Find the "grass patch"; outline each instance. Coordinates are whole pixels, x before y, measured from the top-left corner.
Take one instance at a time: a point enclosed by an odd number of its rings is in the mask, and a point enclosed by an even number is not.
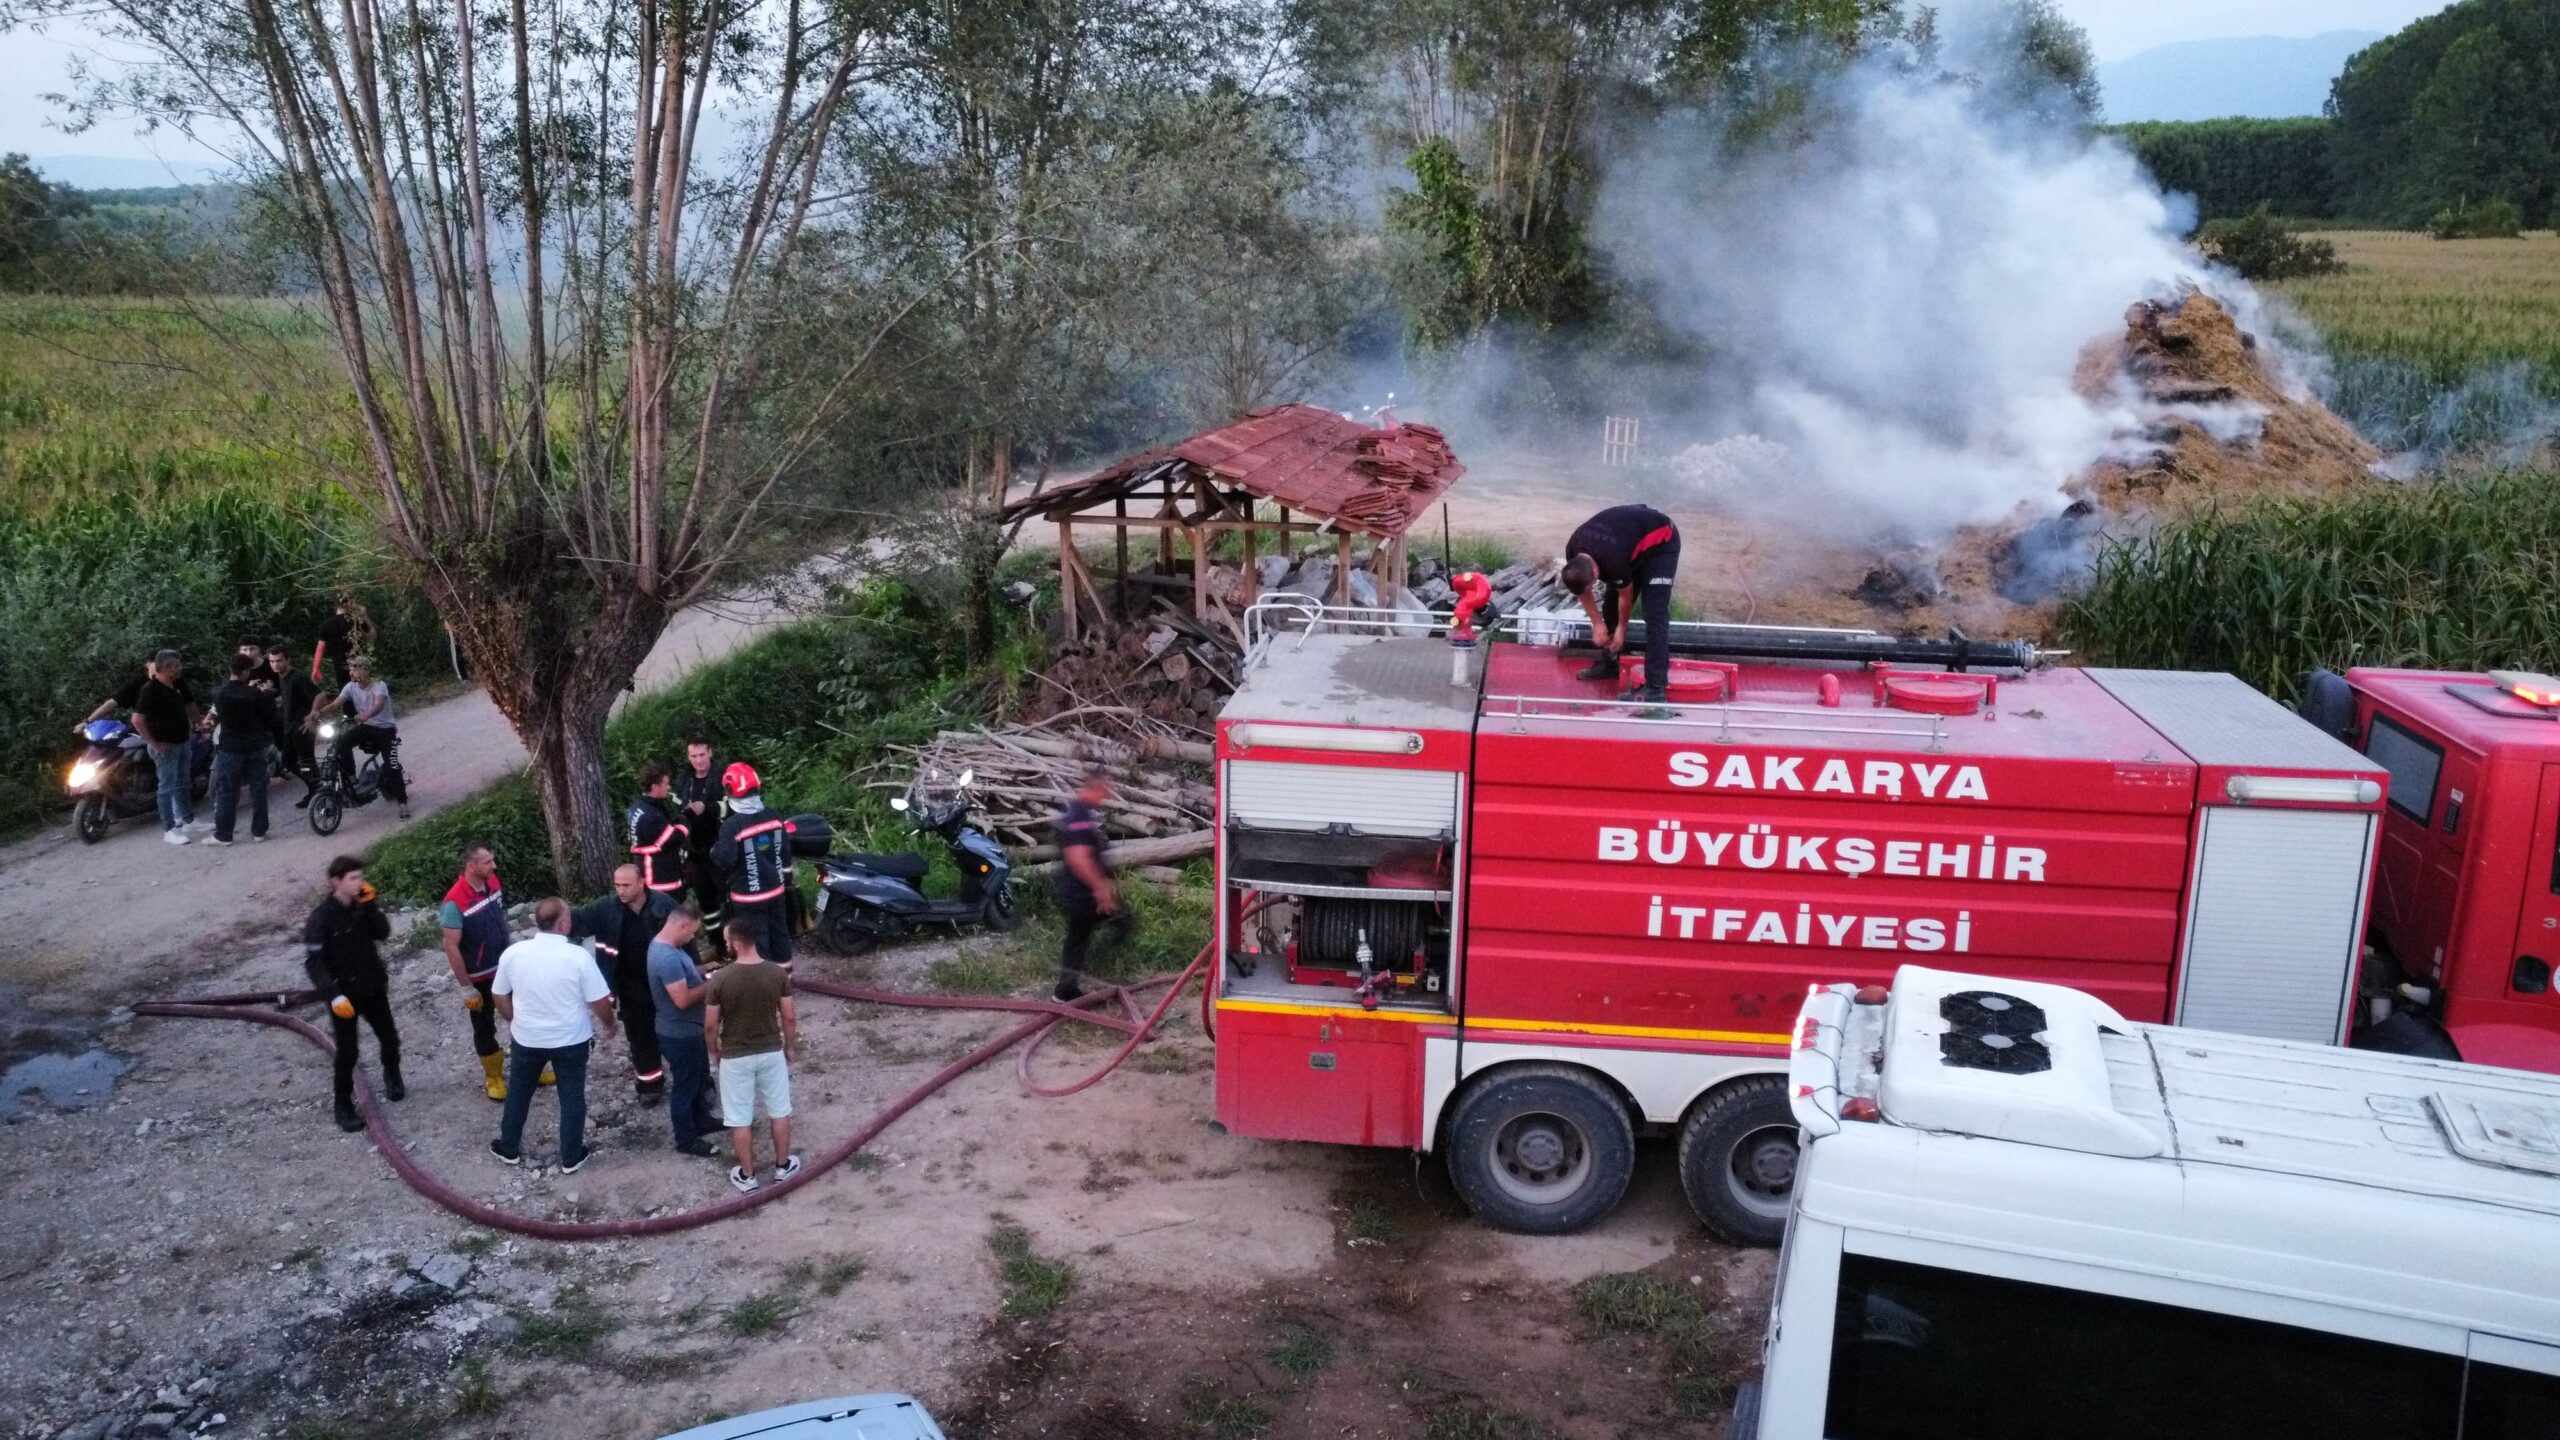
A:
[[[486,1355],[473,1355],[462,1367],[454,1387],[451,1402],[454,1414],[466,1417],[484,1417],[494,1414],[505,1405],[506,1397],[490,1376]]]
[[[734,1303],[723,1312],[721,1323],[730,1334],[742,1338],[752,1338],[774,1333],[785,1327],[798,1311],[799,1303],[785,1291],[755,1293]]]
[[[1053,1312],[1075,1290],[1076,1278],[1073,1269],[1065,1261],[1040,1254],[1033,1248],[1028,1230],[1009,1218],[999,1217],[987,1240],[990,1249],[997,1261],[1001,1288],[1000,1312],[1005,1319],[1023,1321],[1039,1319]]]
[[[1256,1440],[1268,1431],[1273,1417],[1268,1407],[1252,1397],[1235,1395],[1210,1377],[1193,1375],[1186,1383],[1182,1399],[1183,1419],[1199,1434],[1215,1440]]]
[[[925,982],[934,990],[952,994],[1009,994],[1054,975],[1054,961],[1012,944],[998,942],[964,949],[960,953],[931,962],[926,969]]]
[[[1598,1335],[1636,1337],[1659,1348],[1673,1409],[1684,1418],[1702,1418],[1713,1414],[1729,1400],[1733,1386],[1707,1308],[1692,1289],[1643,1271],[1590,1277],[1572,1291],[1577,1313]]]
[[[1393,1213],[1380,1198],[1372,1194],[1354,1191],[1337,1193],[1333,1206],[1340,1217],[1339,1226],[1341,1237],[1345,1243],[1356,1246],[1388,1244],[1399,1237],[1400,1226]]]
[[[1482,1401],[1462,1398],[1444,1401],[1432,1407],[1425,1416],[1424,1440],[1552,1440],[1557,1432],[1540,1421],[1489,1406]]]
[[[830,1260],[817,1271],[811,1282],[821,1295],[834,1297],[866,1272],[867,1264],[859,1256],[843,1255]]]
[[[1275,1367],[1294,1379],[1303,1380],[1324,1369],[1333,1359],[1333,1344],[1329,1336],[1308,1326],[1293,1323],[1285,1328],[1266,1354]]]
[[[572,1291],[561,1294],[548,1311],[518,1311],[518,1344],[530,1352],[555,1359],[573,1360],[589,1358],[603,1341],[621,1327],[621,1320],[582,1292]]]

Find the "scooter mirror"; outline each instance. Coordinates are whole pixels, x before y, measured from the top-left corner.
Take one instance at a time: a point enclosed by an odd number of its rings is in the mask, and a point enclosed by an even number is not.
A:
[[[965,788],[972,783],[974,776],[974,769],[964,769],[957,782],[960,787]]]
[[[903,813],[910,808],[907,800],[902,797],[892,797],[889,802],[892,809]]]

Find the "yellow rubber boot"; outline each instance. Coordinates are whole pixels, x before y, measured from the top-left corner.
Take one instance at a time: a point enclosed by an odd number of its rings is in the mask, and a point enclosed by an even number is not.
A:
[[[540,1073],[538,1079],[538,1086],[549,1087],[556,1084],[556,1077],[551,1067],[547,1063]]]
[[[491,1054],[479,1057],[485,1076],[484,1091],[490,1101],[503,1101],[507,1094],[503,1073],[504,1054]]]

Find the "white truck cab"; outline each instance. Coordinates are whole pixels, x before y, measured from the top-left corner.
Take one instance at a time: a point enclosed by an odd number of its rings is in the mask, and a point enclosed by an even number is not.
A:
[[[2130,1022],[2076,989],[1905,967],[1890,988],[1816,987],[1799,1016],[1788,1086],[1804,1143],[1758,1383],[1742,1388],[1730,1435],[1746,1440],[2560,1440],[2560,1077]]]

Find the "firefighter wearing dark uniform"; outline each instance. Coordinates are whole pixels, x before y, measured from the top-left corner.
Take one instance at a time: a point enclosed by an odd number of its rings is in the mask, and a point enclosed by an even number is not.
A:
[[[503,1072],[504,1058],[496,1035],[496,1013],[491,989],[500,956],[511,942],[504,898],[491,849],[483,843],[466,846],[462,871],[443,899],[440,916],[445,953],[457,982],[464,988],[474,1046],[484,1073],[484,1091],[491,1101],[503,1101],[506,1094]]]
[[[721,918],[723,890],[716,866],[712,864],[708,853],[726,815],[720,768],[707,739],[697,736],[687,742],[685,763],[675,771],[672,790],[672,809],[676,822],[686,829],[688,837],[685,877],[691,889],[695,907],[705,917],[706,933],[716,934]]]
[[[673,812],[669,768],[655,760],[644,767],[641,777],[642,791],[625,816],[628,844],[646,891],[672,898],[684,890],[690,830]]]
[[[1627,618],[1640,603],[1645,624],[1646,645],[1643,683],[1628,696],[1654,702],[1664,699],[1669,677],[1670,600],[1680,552],[1680,534],[1669,517],[1647,505],[1627,504],[1600,511],[1577,528],[1567,542],[1563,583],[1582,603],[1593,624],[1593,638],[1604,654],[1577,678],[1617,680]],[[1628,586],[1638,589],[1638,596],[1621,595]]]
[[[789,908],[791,889],[790,824],[782,816],[767,811],[760,794],[760,779],[751,766],[737,761],[722,771],[729,811],[710,854],[725,883],[724,917],[729,926],[743,922],[755,928],[757,954],[787,967],[793,955]]]
[[[387,992],[388,976],[378,947],[391,930],[356,857],[339,856],[328,866],[329,892],[308,918],[304,933],[306,974],[315,988],[329,999],[333,1035],[335,1120],[341,1130],[352,1133],[366,1126],[352,1099],[360,1019],[373,1030],[379,1047],[386,1101],[401,1101],[406,1094],[400,1067],[400,1043]]]
[[[654,994],[648,971],[649,945],[674,909],[675,897],[647,889],[639,866],[625,865],[616,869],[612,892],[574,913],[570,933],[572,941],[593,940],[596,963],[614,997],[633,1068],[637,1093],[644,1098],[657,1098],[664,1094],[666,1076],[656,1038]]]

